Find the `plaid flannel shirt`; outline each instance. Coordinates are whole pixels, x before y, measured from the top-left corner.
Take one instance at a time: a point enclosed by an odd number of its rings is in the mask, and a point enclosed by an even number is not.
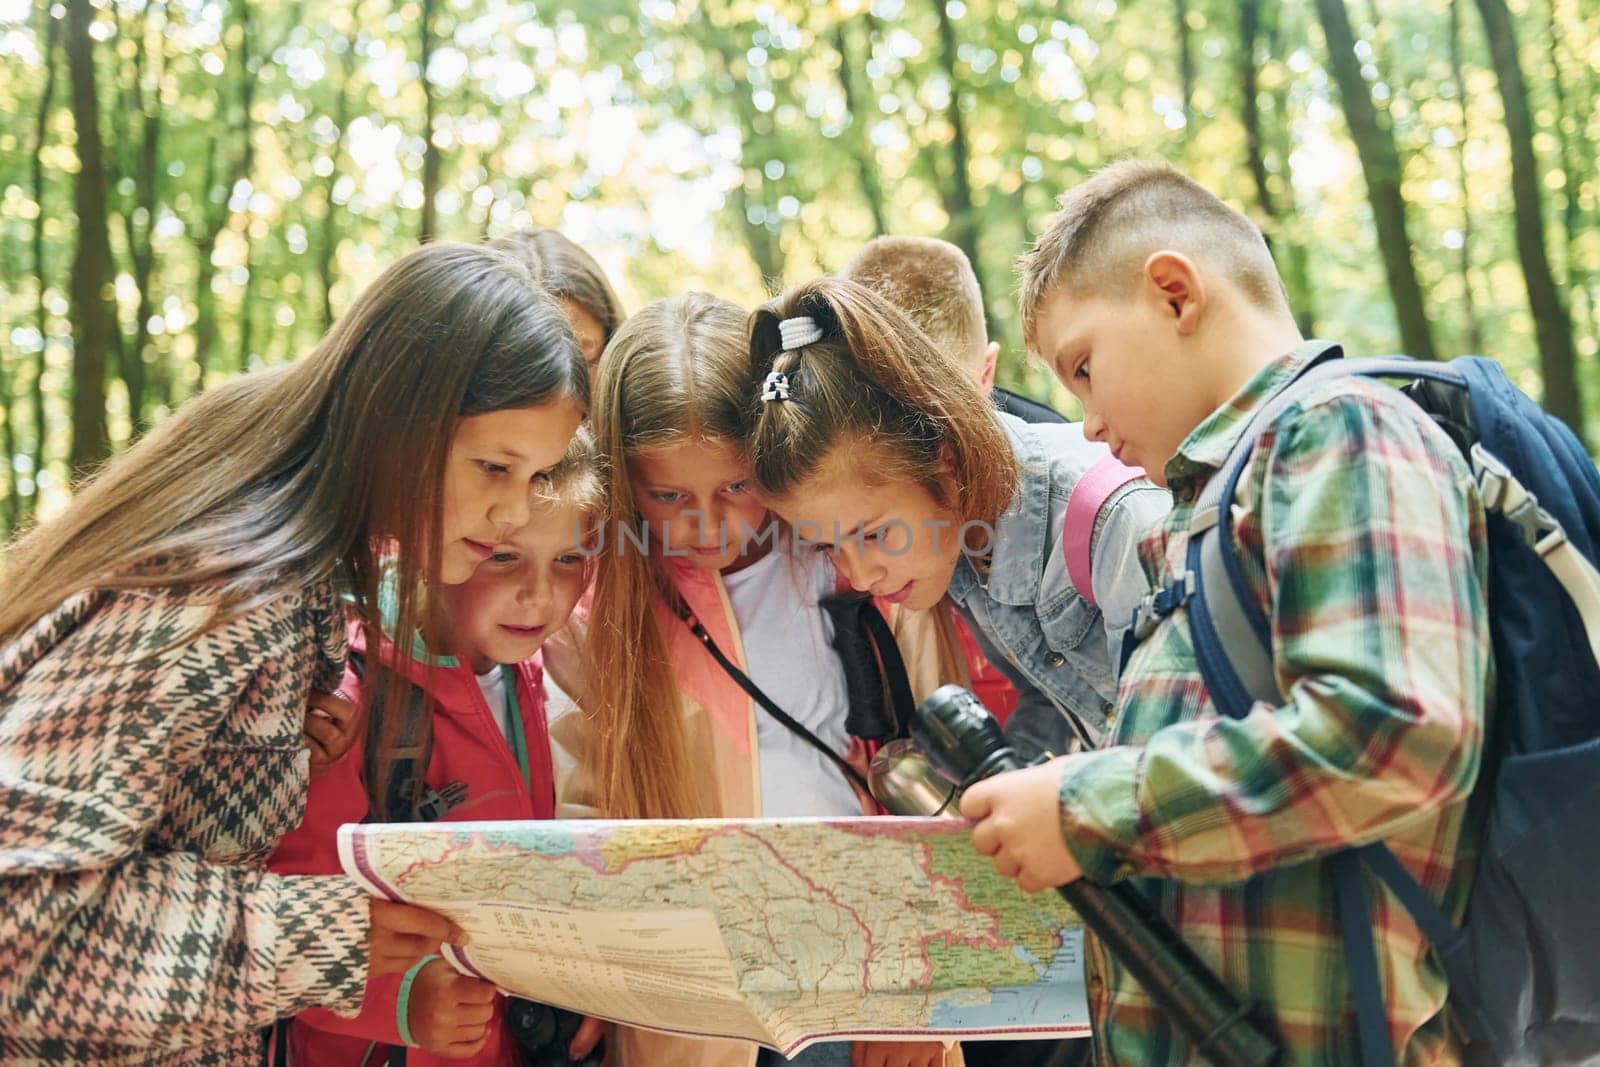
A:
[[[1200,680],[1185,609],[1167,618],[1132,655],[1122,676],[1110,748],[1069,758],[1062,779],[1060,809],[1064,837],[1089,878],[1160,877],[1137,883],[1230,989],[1262,1006],[1258,1013],[1283,1041],[1285,1064],[1358,1063],[1355,1015],[1326,856],[1380,839],[1457,921],[1463,912],[1482,820],[1466,804],[1478,772],[1492,688],[1483,510],[1469,470],[1451,441],[1396,391],[1358,378],[1313,386],[1261,437],[1240,484],[1232,516],[1249,585],[1271,621],[1273,662],[1285,705],[1258,703],[1244,719],[1221,718]],[[1452,1062],[1459,1055],[1444,1012],[1446,981],[1406,910],[1365,875],[1393,1045],[1402,1064]],[[1142,545],[1142,562],[1154,587],[1183,572],[1191,515],[1199,492],[1242,433],[1244,419],[1317,351],[1306,344],[1270,364],[1190,434],[1166,469],[1176,508]],[[1091,937],[1086,968],[1098,1062],[1137,1065],[1195,1062],[1198,1056],[1129,974]]]

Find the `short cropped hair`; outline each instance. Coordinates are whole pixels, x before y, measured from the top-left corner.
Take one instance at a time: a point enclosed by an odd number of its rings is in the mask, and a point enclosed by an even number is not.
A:
[[[1039,308],[1050,291],[1064,287],[1081,296],[1116,296],[1131,291],[1149,255],[1162,250],[1177,251],[1223,275],[1260,308],[1288,313],[1288,299],[1262,232],[1254,223],[1164,161],[1130,160],[1108,165],[1091,178],[1060,195],[1056,211],[1033,246],[1019,258],[1020,291],[1019,306],[1025,341],[1032,347]]]
[[[936,344],[967,365],[981,360],[988,342],[982,294],[974,269],[964,252],[954,244],[934,238],[907,236],[881,236],[869,242],[844,269],[841,276],[872,290],[902,311]]]

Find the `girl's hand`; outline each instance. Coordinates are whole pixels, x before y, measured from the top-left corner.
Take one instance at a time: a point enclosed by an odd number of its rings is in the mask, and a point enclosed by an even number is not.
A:
[[[312,780],[319,779],[346,756],[365,726],[365,714],[361,706],[336,694],[313,693],[309,701],[303,732],[311,753],[310,776]]]
[[[853,1043],[851,1054],[851,1067],[940,1067],[944,1061],[945,1047],[941,1041],[910,1041],[904,1042],[884,1041],[858,1042]]]
[[[466,944],[466,934],[448,919],[421,908],[372,897],[370,901],[369,956],[369,978],[385,974],[403,972],[427,955],[436,954],[443,943]]]
[[[569,1059],[575,1062],[580,1061],[591,1052],[603,1037],[605,1024],[604,1020],[594,1017],[585,1016],[570,1044],[568,1050]]]
[[[1016,880],[1020,888],[1029,893],[1062,885],[1082,877],[1082,871],[1062,837],[1059,808],[1060,783],[1067,756],[1041,765],[1001,774],[974,784],[964,792],[959,810],[963,816],[978,821],[971,834],[975,850],[992,858],[997,873]]]
[[[845,754],[845,762],[865,778],[871,762],[867,742],[858,737],[852,736]],[[863,813],[870,816],[880,814],[876,799],[852,779],[848,781],[862,807]]]
[[[437,959],[429,962],[418,972],[410,991],[407,1020],[412,1037],[421,1048],[443,1058],[460,1059],[472,1056],[481,1049],[488,1035],[496,990],[493,984],[458,973],[446,960]]]

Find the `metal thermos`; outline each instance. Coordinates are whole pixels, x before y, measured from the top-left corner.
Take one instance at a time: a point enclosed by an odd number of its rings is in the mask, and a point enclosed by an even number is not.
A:
[[[874,756],[868,768],[868,783],[874,798],[891,814],[909,816],[956,815],[954,804],[957,788],[940,773],[910,738],[901,738],[886,742]]]

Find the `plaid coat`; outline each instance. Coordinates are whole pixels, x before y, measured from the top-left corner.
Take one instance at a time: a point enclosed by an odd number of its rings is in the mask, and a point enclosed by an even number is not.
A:
[[[281,877],[265,873],[264,860],[304,811],[308,758],[301,732],[309,692],[338,683],[345,655],[342,613],[329,585],[284,594],[237,619],[206,629],[215,601],[205,588],[89,592],[72,597],[0,652],[0,1063],[238,1064],[258,1058],[257,1028],[316,1004],[352,1013],[359,1004],[366,976],[367,900],[347,879]]]

